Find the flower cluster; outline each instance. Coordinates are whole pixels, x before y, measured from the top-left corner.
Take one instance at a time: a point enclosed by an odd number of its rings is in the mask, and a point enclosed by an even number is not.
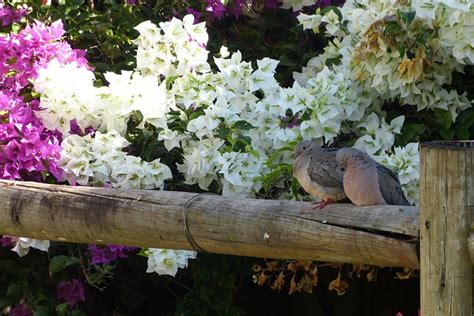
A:
[[[357,128],[361,130],[362,136],[355,141],[354,147],[367,153],[373,155],[379,152],[385,152],[390,149],[394,142],[395,134],[399,134],[403,125],[404,117],[400,116],[392,120],[390,124],[386,124],[385,119],[380,119],[378,115],[373,112],[357,125]]]
[[[134,42],[138,45],[137,54],[137,69],[144,75],[150,74],[157,76],[161,75],[166,77],[182,75],[191,68],[197,71],[209,71],[209,66],[207,63],[208,51],[204,48],[208,40],[208,35],[205,29],[205,23],[194,24],[194,17],[188,13],[182,20],[175,18],[168,22],[163,22],[159,24],[159,28],[149,20],[140,24],[135,29],[141,34]]]
[[[42,181],[48,172],[59,180],[62,172],[58,165],[61,154],[60,142],[62,135],[53,129],[48,130],[43,123],[35,114],[41,107],[40,103],[32,96],[30,81],[36,78],[39,70],[47,65],[51,59],[56,58],[62,63],[75,63],[85,67],[87,63],[84,51],[74,50],[62,38],[64,31],[62,21],[57,21],[48,26],[38,21],[16,33],[4,34],[0,35],[0,162],[0,178]],[[30,247],[36,248],[47,251],[50,242],[24,238],[13,237],[16,244],[12,250],[22,256],[28,253]],[[26,7],[15,11],[0,3],[0,14],[4,25],[15,22],[27,13]]]
[[[20,179],[40,181],[43,179],[43,172],[49,172],[58,178],[61,172],[57,165],[60,155],[61,149],[59,145],[60,134],[46,130],[38,119],[32,110],[39,107],[39,102],[35,100],[25,104],[21,98],[13,93],[0,91],[0,178],[7,179]]]
[[[50,245],[49,241],[45,240],[39,240],[28,238],[22,237],[6,236],[2,236],[1,241],[1,246],[8,247],[13,247],[11,250],[17,253],[21,257],[22,257],[29,253],[30,247],[43,251],[48,251]]]
[[[249,62],[243,61],[240,52],[231,53],[223,46],[218,57],[213,58],[218,71],[212,71],[207,61],[207,35],[203,24],[193,24],[193,15],[186,15],[182,21],[175,19],[161,23],[159,28],[150,22],[144,22],[136,27],[140,34],[135,41],[137,47],[137,71],[118,74],[106,73],[109,86],[96,88],[92,73],[80,66],[70,64],[65,66],[54,60],[40,74],[34,85],[41,94],[44,110],[37,113],[49,128],[57,128],[66,133],[70,128],[70,122],[74,120],[83,131],[88,125],[98,130],[96,136],[68,135],[62,143],[64,153],[61,164],[70,183],[149,188],[147,176],[150,165],[140,165],[140,158],[125,155],[122,150],[128,144],[119,134],[126,135],[129,122],[134,113],[140,113],[139,129],[146,130],[151,127],[158,129],[158,140],[163,142],[166,149],[181,148],[183,153],[182,163],[176,166],[183,175],[187,184],[197,184],[205,191],[214,181],[226,196],[253,196],[262,188],[264,175],[271,171],[270,157],[277,164],[292,164],[292,157],[285,147],[303,139],[312,139],[331,144],[347,125],[359,138],[355,145],[372,154],[380,154],[390,149],[394,142],[394,134],[400,133],[404,119],[402,115],[388,124],[375,113],[383,114],[378,92],[364,90],[352,76],[351,61],[354,49],[346,46],[347,40],[335,41],[319,56],[300,73],[295,73],[295,82],[290,88],[281,87],[274,77],[278,61],[267,58],[257,60],[255,69]],[[338,16],[329,14],[320,19],[329,25],[337,25]],[[327,67],[325,61],[341,56],[341,63]],[[172,176],[167,168],[161,174],[161,181]],[[117,178],[116,174],[125,169],[129,172],[126,177]],[[82,82],[73,86],[69,80]],[[335,26],[331,33],[339,34]],[[162,182],[153,184],[162,188]]]
[[[15,9],[5,5],[4,3],[0,3],[0,20],[3,27],[10,25],[19,21],[26,15],[28,14],[28,9],[26,5]]]
[[[61,137],[60,133],[45,129],[43,123],[35,116],[34,111],[39,110],[40,106],[37,100],[26,101],[23,96],[29,88],[29,81],[36,78],[39,69],[47,65],[52,58],[56,57],[65,63],[74,61],[84,66],[88,62],[83,58],[84,52],[71,49],[68,43],[61,40],[64,30],[61,21],[57,21],[50,26],[37,22],[15,34],[0,35],[0,128],[0,178],[9,179],[27,179],[41,181],[46,171],[57,177],[61,176],[57,164],[61,154],[59,144]]]
[[[395,147],[393,152],[387,155],[375,156],[374,157],[377,161],[390,167],[399,174],[399,178],[406,196],[410,203],[417,203],[419,199],[419,190],[418,190],[420,174],[419,167],[419,160],[418,143],[410,143],[403,147]]]
[[[206,5],[205,7],[205,11],[208,12],[211,17],[219,19],[225,16],[225,15],[232,16],[236,18],[243,14],[246,15],[252,15],[256,5],[255,1],[243,0],[205,0]],[[263,9],[271,9],[276,10],[280,5],[279,0],[263,0]],[[295,5],[298,6],[301,0],[283,0],[283,2],[289,4],[288,8],[294,4],[291,2],[296,2]],[[302,0],[308,2],[308,1],[314,4],[315,0]],[[193,10],[195,12],[199,12],[194,10]],[[262,8],[258,8],[259,10]]]
[[[457,0],[451,1],[445,0],[441,1],[425,0],[416,0],[411,2],[411,9],[415,11],[418,18],[426,20],[428,25],[439,33],[440,44],[443,48],[448,49],[452,56],[461,64],[474,64],[474,49],[472,46],[472,32],[471,27],[474,20],[474,7],[471,1],[463,1]]]
[[[62,22],[59,20],[48,26],[43,23],[38,21],[31,25],[27,26],[18,33],[12,33],[0,36],[0,72],[2,75],[0,81],[2,89],[18,93],[24,88],[29,85],[29,80],[36,78],[38,70],[46,66],[52,58],[56,58],[63,64],[75,62],[85,67],[87,66],[87,62],[84,51],[72,49],[69,44],[61,39],[65,32],[63,26]]]
[[[22,304],[18,304],[11,308],[8,313],[9,316],[31,316],[33,315],[33,311],[28,308],[24,303],[20,303]]]
[[[80,301],[85,301],[84,286],[80,280],[75,278],[70,280],[59,283],[57,290],[57,297],[67,303],[70,309],[75,308]]]
[[[61,145],[63,150],[61,159],[58,164],[64,171],[63,175],[68,182],[72,184],[118,187],[124,188],[147,189],[159,188],[163,189],[164,184],[164,180],[171,178],[171,170],[165,165],[161,164],[159,159],[149,162],[144,161],[139,157],[128,155],[124,152],[124,148],[129,145],[126,139],[119,135],[117,131],[113,130],[107,133],[96,132],[93,138],[90,133],[84,136],[74,135],[69,135],[65,137]]]
[[[453,71],[462,71],[462,65],[452,51],[452,46],[438,34],[443,34],[442,30],[436,30],[432,20],[421,18],[427,4],[414,1],[413,6],[395,4],[389,1],[383,1],[373,4],[368,1],[360,3],[348,1],[340,11],[348,22],[349,35],[355,42],[352,62],[354,78],[363,85],[366,90],[372,89],[376,91],[385,99],[399,99],[402,103],[416,105],[418,110],[438,108],[449,111],[454,122],[459,112],[471,106],[466,94],[460,94],[453,90],[448,91],[444,86],[451,83]],[[439,20],[443,26],[445,17],[445,12]],[[455,11],[450,16],[456,16]]]
[[[124,252],[129,252],[135,250],[135,247],[127,247],[119,245],[105,245],[107,246],[90,244],[88,245],[88,249],[91,254],[91,264],[109,264],[119,258],[126,258],[129,256]]]
[[[166,249],[150,248],[144,252],[148,257],[148,267],[146,272],[150,273],[155,272],[161,275],[168,275],[175,276],[179,268],[186,268],[188,264],[188,259],[196,259],[197,252],[193,251]]]

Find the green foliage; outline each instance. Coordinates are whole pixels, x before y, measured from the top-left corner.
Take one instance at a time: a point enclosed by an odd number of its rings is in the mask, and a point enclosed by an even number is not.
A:
[[[197,260],[190,265],[193,272],[193,292],[187,293],[178,303],[175,315],[204,315],[208,316],[227,315],[232,316],[237,315],[241,315],[241,311],[232,304],[234,293],[237,289],[237,273],[243,269],[249,269],[250,263],[246,259],[223,256],[200,254]]]

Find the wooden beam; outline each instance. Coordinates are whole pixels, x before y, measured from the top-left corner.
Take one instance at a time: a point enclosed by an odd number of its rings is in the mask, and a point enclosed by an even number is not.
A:
[[[421,145],[420,221],[421,255],[421,299],[422,315],[438,316],[472,316],[472,269],[469,254],[468,240],[471,227],[472,212],[474,205],[474,141],[468,142],[444,142],[426,143]]]
[[[319,260],[333,262],[368,264],[417,268],[419,264],[415,244],[407,240],[418,235],[418,210],[413,207],[387,206],[355,207],[350,204],[329,205],[324,210],[316,210],[311,207],[311,203],[291,201],[225,198],[217,195],[166,191],[128,190],[52,185],[29,182],[18,182],[0,181],[0,234],[37,238],[68,242],[89,243],[111,243],[134,246],[181,249],[198,249],[214,253],[270,258]]]

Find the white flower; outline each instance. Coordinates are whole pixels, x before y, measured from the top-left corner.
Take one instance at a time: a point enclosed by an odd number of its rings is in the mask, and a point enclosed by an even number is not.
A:
[[[373,157],[378,161],[390,167],[398,173],[399,175],[400,182],[409,202],[417,204],[419,199],[419,194],[418,187],[420,176],[420,164],[418,148],[418,143],[410,143],[403,147],[395,147],[394,152],[390,154]]]
[[[224,141],[217,138],[207,138],[198,142],[194,141],[185,142],[183,145],[184,156],[184,160],[183,164],[178,164],[177,167],[180,172],[184,173],[187,184],[193,184],[198,183],[201,189],[206,190],[212,181],[217,179],[217,169],[218,171],[217,161],[221,155],[219,152],[219,148],[223,145]]]
[[[103,185],[109,184],[115,187],[143,189],[149,189],[158,188],[163,189],[164,181],[172,177],[169,167],[160,163],[158,159],[151,162],[142,161],[140,157],[131,156],[126,154],[122,149],[130,144],[116,131],[111,131],[107,133],[96,132],[93,138],[89,134],[85,136],[71,135],[65,137],[61,145],[63,149],[62,156],[59,164],[64,171],[63,175],[68,182],[72,184],[104,186]]]
[[[281,0],[282,4],[281,3],[281,8],[286,9],[290,9],[291,7],[294,12],[302,10],[304,6],[309,6],[314,4],[316,2],[313,0]]]
[[[303,13],[300,13],[297,17],[298,20],[301,25],[302,23],[303,29],[311,29],[314,33],[319,33],[319,27],[322,21],[322,17],[321,15],[317,13],[312,15],[308,15]]]
[[[70,122],[74,119],[82,130],[90,126],[97,127],[100,122],[97,106],[97,99],[96,90],[93,85],[94,80],[94,76],[93,72],[84,67],[81,67],[74,62],[67,64],[60,64],[57,59],[52,59],[48,64],[48,66],[39,70],[38,76],[34,81],[34,86],[35,90],[41,93],[41,104],[42,110],[36,112],[36,114],[47,128],[51,130],[57,129],[63,133],[68,133],[70,130]]]
[[[376,113],[372,113],[362,122],[357,127],[365,130],[363,135],[358,139],[354,145],[355,148],[367,152],[370,156],[380,151],[385,151],[393,145],[395,138],[395,134],[399,134],[404,121],[404,116],[400,116],[392,120],[390,124],[387,124],[384,119],[380,120]]]
[[[202,115],[190,121],[187,126],[187,131],[194,133],[199,139],[203,139],[205,137],[213,137],[213,132],[218,126],[220,122],[218,118],[212,114],[209,110],[205,110],[206,115]]]
[[[339,20],[339,16],[333,11],[335,10],[331,10],[328,12],[322,17],[321,22],[325,22],[326,24],[326,34],[330,36],[343,36],[344,32],[340,29],[339,25],[340,21]]]
[[[269,58],[265,58],[257,61],[258,69],[251,74],[250,79],[250,92],[256,91],[256,90],[260,89],[265,92],[272,92],[278,88],[278,84],[275,78],[274,79],[275,70],[278,64],[278,61]]]
[[[15,237],[11,236],[12,240],[12,241],[16,243],[15,245],[11,250],[15,252],[21,257],[25,256],[29,251],[30,247],[32,248],[39,249],[39,250],[47,252],[51,243],[47,240],[40,240],[22,237]]]
[[[219,54],[220,54],[221,58],[226,58],[230,56],[230,53],[227,47],[225,46],[221,46]]]
[[[174,148],[179,147],[180,140],[181,141],[184,137],[183,135],[179,135],[178,132],[174,131],[170,129],[165,129],[160,132],[158,136],[158,140],[164,140],[164,144],[165,148],[169,151]]]
[[[194,251],[181,250],[165,249],[154,248],[150,248],[145,252],[148,257],[148,266],[146,272],[149,273],[155,272],[161,275],[168,275],[175,276],[179,268],[186,268],[188,264],[188,259],[195,259],[198,253]]]

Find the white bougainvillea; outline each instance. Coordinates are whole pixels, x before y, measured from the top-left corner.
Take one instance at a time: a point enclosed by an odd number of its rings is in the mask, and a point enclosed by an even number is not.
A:
[[[11,250],[15,252],[21,257],[26,256],[29,252],[30,248],[34,248],[43,251],[48,251],[50,244],[51,243],[47,240],[40,240],[23,237],[5,236],[2,237],[7,237],[15,244],[13,248]]]
[[[159,159],[149,162],[144,161],[139,157],[128,155],[123,151],[124,147],[128,146],[129,142],[113,130],[105,134],[101,134],[98,130],[95,134],[93,138],[91,134],[82,137],[78,135],[70,135],[65,138],[61,145],[63,149],[62,157],[59,164],[64,171],[64,177],[70,184],[109,186],[116,188],[125,188],[144,189],[163,188],[165,180],[172,177],[171,172],[168,166],[161,164]]]
[[[189,259],[195,259],[197,255],[196,251],[181,250],[165,249],[154,248],[150,248],[144,252],[148,257],[148,267],[146,272],[150,273],[155,272],[161,275],[168,275],[175,276],[179,268],[186,268],[188,264]]]
[[[387,100],[416,106],[417,111],[437,109],[449,111],[452,120],[471,104],[466,95],[447,88],[452,82],[452,74],[463,70],[464,66],[474,64],[473,32],[474,8],[469,2],[432,0],[396,1],[349,0],[340,8],[299,15],[298,19],[303,28],[325,33],[328,43],[322,53],[308,61],[307,65],[293,75],[294,81],[289,87],[280,85],[275,78],[278,60],[263,58],[254,62],[244,60],[240,51],[231,52],[224,46],[215,57],[206,48],[208,37],[204,23],[193,24],[194,18],[190,15],[156,25],[147,20],[136,27],[138,32],[135,70],[104,74],[108,84],[101,87],[94,87],[94,74],[89,70],[74,64],[62,65],[53,59],[39,74],[33,85],[41,95],[41,109],[37,113],[47,128],[65,133],[61,165],[66,180],[73,184],[149,189],[163,188],[166,180],[172,177],[170,167],[177,169],[185,184],[198,186],[204,191],[215,187],[226,196],[254,196],[267,187],[266,176],[275,172],[277,166],[291,167],[293,160],[291,152],[295,142],[312,139],[329,146],[343,137],[350,137],[355,147],[367,152],[377,160],[398,172],[403,188],[410,202],[418,202],[419,160],[417,142],[394,148],[395,136],[403,133],[404,116],[387,118],[382,106]],[[147,131],[166,149],[159,154],[164,158],[171,152],[179,157],[175,166],[163,166],[160,159],[148,162],[125,152],[131,137]],[[185,267],[189,258],[195,257],[195,253],[158,249],[148,249],[148,271],[174,275],[179,267]],[[291,8],[296,11],[315,2],[282,0],[282,8]],[[273,185],[283,191],[281,197],[298,198],[288,190],[286,181],[277,178]],[[78,125],[83,136],[90,127],[95,131],[82,137],[71,132],[72,122]],[[135,124],[134,135],[130,135],[129,127],[132,120]],[[214,69],[208,62],[211,57],[214,63]]]

